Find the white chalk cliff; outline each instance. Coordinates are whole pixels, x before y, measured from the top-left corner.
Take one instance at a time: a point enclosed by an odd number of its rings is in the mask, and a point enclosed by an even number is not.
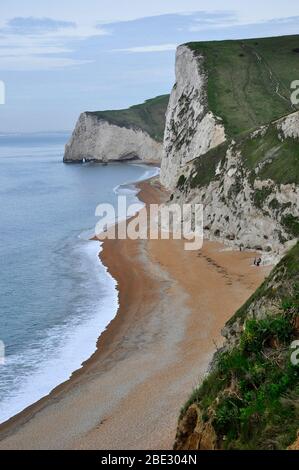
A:
[[[272,261],[280,258],[286,249],[296,241],[299,228],[299,192],[296,157],[299,146],[299,113],[290,108],[289,115],[256,128],[244,129],[242,135],[237,135],[236,142],[226,129],[221,118],[213,113],[209,104],[208,89],[209,76],[206,64],[206,57],[200,52],[200,48],[193,49],[189,44],[178,47],[176,57],[176,81],[170,96],[158,97],[126,110],[109,112],[87,113],[81,114],[69,143],[66,145],[64,162],[96,161],[100,162],[125,161],[136,159],[146,162],[161,162],[161,183],[172,192],[171,200],[178,203],[201,203],[204,209],[204,233],[207,238],[218,240],[235,247],[257,248],[263,250]],[[231,116],[227,108],[222,118],[228,123]],[[285,165],[290,165],[292,178],[286,177]],[[164,145],[161,141],[165,124]],[[166,123],[164,118],[167,104]]]
[[[187,163],[195,158],[208,152],[211,148],[215,147],[225,141],[225,130],[221,120],[210,111],[208,107],[207,96],[207,75],[204,69],[203,63],[204,59],[202,55],[197,55],[189,48],[183,45],[178,47],[176,55],[176,81],[171,94],[166,115],[166,120],[164,140],[164,149],[161,170],[161,183],[168,188],[172,188],[176,185],[181,168]]]
[[[105,163],[111,161],[121,161],[139,159],[145,162],[160,162],[162,155],[162,150],[163,144],[153,139],[148,133],[137,127],[129,127],[119,126],[111,123],[106,120],[98,118],[94,113],[82,113],[79,118],[74,131],[68,144],[66,145],[64,159],[65,162],[73,162],[92,161]]]
[[[209,110],[207,95],[207,74],[204,68],[204,60],[202,55],[196,54],[187,46],[180,46],[177,51],[176,62],[176,82],[172,91],[166,116],[166,122],[161,170],[161,183],[172,192],[171,201],[182,205],[186,203],[203,204],[204,214],[204,234],[206,238],[217,240],[236,248],[242,246],[246,248],[259,249],[265,252],[264,260],[278,261],[285,251],[297,241],[296,233],[292,233],[292,222],[296,223],[299,216],[299,187],[296,182],[288,184],[262,176],[265,167],[270,166],[279,155],[280,148],[288,140],[293,139],[299,143],[299,112],[293,113],[268,125],[259,128],[245,139],[245,144],[255,139],[267,139],[267,132],[277,138],[277,144],[264,155],[260,164],[253,169],[248,167],[244,162],[243,147],[227,137],[222,121]]]

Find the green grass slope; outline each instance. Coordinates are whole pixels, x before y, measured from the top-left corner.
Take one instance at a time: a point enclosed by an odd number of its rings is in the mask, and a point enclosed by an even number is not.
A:
[[[152,99],[146,100],[143,104],[135,105],[127,109],[91,112],[86,113],[97,116],[99,119],[103,119],[113,124],[121,127],[134,128],[138,128],[147,132],[151,137],[160,142],[163,140],[165,124],[165,115],[169,99],[169,95],[163,95]]]
[[[235,136],[270,122],[280,117],[289,114],[297,109],[290,102],[291,90],[290,86],[292,81],[299,79],[299,35],[279,37],[231,41],[195,42],[186,44],[194,51],[205,56],[205,65],[208,75],[208,95],[209,107],[215,114],[223,119],[227,131],[230,136]]]
[[[233,334],[235,323],[242,324],[236,340],[230,347],[216,355],[213,369],[199,388],[195,389],[182,411],[181,422],[195,405],[199,411],[201,426],[207,428],[207,422],[217,442],[217,448],[234,449],[285,449],[295,441],[299,425],[299,366],[291,362],[291,343],[299,338],[299,242],[278,264],[263,284],[230,321],[227,326]],[[178,430],[176,448],[186,448],[186,443],[194,431],[195,424],[187,432]],[[265,312],[260,315],[261,307]]]
[[[238,147],[244,158],[244,162],[247,168],[254,171],[259,178],[263,180],[270,179],[279,184],[287,184],[292,183],[299,184],[299,141],[293,138],[281,139],[280,134],[276,126],[272,124],[273,125],[269,125],[265,133],[259,134],[252,138],[248,137],[241,140]]]
[[[243,167],[243,181],[249,170],[248,176],[252,187],[256,178],[263,181],[272,180],[276,185],[287,184],[294,184],[299,185],[299,139],[294,137],[282,138],[281,133],[276,122],[274,122],[257,129],[255,133],[248,132],[240,134],[235,140],[234,144],[229,140],[214,148],[205,154],[194,159],[192,163],[193,169],[188,179],[185,179],[184,185],[178,184],[178,189],[201,188],[208,185],[212,181],[219,180],[221,175],[217,174],[216,169],[219,163],[224,164],[226,157],[226,153],[230,144],[234,152],[240,154],[239,168]],[[264,195],[266,197],[272,193],[270,187]],[[237,187],[237,192],[243,188],[244,180],[238,189]]]

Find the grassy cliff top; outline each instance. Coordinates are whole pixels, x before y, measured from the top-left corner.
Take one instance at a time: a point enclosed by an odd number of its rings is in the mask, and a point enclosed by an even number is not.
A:
[[[147,100],[141,104],[135,105],[127,109],[90,112],[86,113],[89,114],[94,115],[101,119],[105,120],[112,124],[122,127],[133,128],[138,128],[148,133],[151,137],[160,142],[163,141],[164,130],[165,126],[165,115],[169,99],[169,95],[162,95],[155,98]]]
[[[203,54],[205,58],[205,65],[208,75],[208,95],[209,107],[215,114],[223,119],[227,131],[230,136],[235,136],[286,115],[297,109],[290,102],[291,88],[291,82],[299,79],[299,35],[245,40],[202,42],[194,42],[185,44],[198,54]]]

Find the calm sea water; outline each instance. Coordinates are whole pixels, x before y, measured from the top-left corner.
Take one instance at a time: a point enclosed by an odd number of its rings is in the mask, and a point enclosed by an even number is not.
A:
[[[93,164],[77,165],[66,165],[62,163],[63,147],[69,136],[64,134],[38,134],[26,136],[18,135],[10,136],[0,135],[0,338],[6,345],[6,363],[0,366],[0,422],[4,421],[47,394],[56,386],[67,379],[95,350],[97,338],[116,314],[118,303],[116,284],[98,258],[100,244],[88,240],[96,224],[95,209],[100,202],[109,202],[116,205],[117,197],[116,186],[150,177],[157,170],[134,164],[117,164],[102,166]],[[136,196],[136,192],[129,185],[122,187],[132,203]]]

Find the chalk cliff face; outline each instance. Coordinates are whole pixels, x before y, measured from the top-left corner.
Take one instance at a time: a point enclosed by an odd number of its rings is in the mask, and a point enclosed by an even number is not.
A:
[[[126,109],[104,111],[86,112],[81,114],[79,118],[71,138],[65,149],[64,162],[71,162],[94,161],[98,162],[123,161],[137,159],[146,162],[160,162],[162,154],[164,128],[165,126],[165,114],[169,99],[169,95],[162,95]]]
[[[236,248],[240,247],[264,250],[264,261],[275,262],[295,243],[299,235],[299,183],[298,164],[299,142],[299,113],[295,112],[234,139],[227,133],[222,121],[209,110],[208,93],[208,76],[203,55],[192,50],[187,46],[178,47],[176,62],[176,83],[171,94],[166,117],[166,122],[161,170],[161,182],[172,191],[171,201],[182,205],[186,203],[203,204],[204,212],[204,234],[206,238],[217,240]]]
[[[176,60],[176,81],[171,94],[166,116],[166,120],[164,142],[164,149],[161,170],[161,181],[167,188],[171,188],[175,187],[180,173],[180,169],[188,162],[206,153],[212,148],[222,143],[225,139],[225,132],[224,127],[220,119],[215,116],[208,108],[207,91],[207,75],[203,63],[204,59],[202,55],[197,55],[190,49],[186,46],[181,46],[177,49]]]
[[[182,205],[186,203],[203,204],[204,210],[204,234],[207,238],[218,241],[224,241],[227,246],[257,249],[264,251],[264,261],[277,262],[283,254],[287,250],[295,243],[299,235],[299,186],[296,181],[283,183],[275,177],[270,178],[273,165],[277,165],[275,151],[281,150],[285,144],[287,150],[291,152],[290,142],[296,145],[296,140],[289,138],[298,132],[297,121],[299,117],[299,113],[295,113],[268,126],[264,126],[249,135],[248,139],[240,144],[234,142],[226,143],[181,169],[181,175],[177,182],[174,192],[173,201]],[[253,170],[246,163],[247,146],[260,145],[266,149],[263,159]],[[270,137],[276,136],[278,144],[271,142],[267,151],[267,144]]]
[[[223,328],[224,344],[215,354],[206,377],[193,391],[180,414],[174,450],[257,449],[298,449],[298,364],[291,353],[299,336],[299,111],[292,103],[286,85],[294,80],[298,64],[297,49],[298,36],[289,37],[202,43],[191,43],[178,49],[176,67],[176,83],[172,92],[166,119],[165,144],[161,168],[161,182],[171,190],[169,204],[203,204],[205,237],[223,242],[232,247],[260,250],[263,262],[275,263],[275,267],[265,281]],[[280,67],[285,59],[288,66]]]
[[[155,140],[146,132],[136,128],[121,127],[99,118],[91,113],[82,113],[79,118],[69,143],[66,146],[64,160],[66,162],[99,161],[98,162],[120,161],[138,159],[147,162],[160,162],[162,154],[162,143]]]

